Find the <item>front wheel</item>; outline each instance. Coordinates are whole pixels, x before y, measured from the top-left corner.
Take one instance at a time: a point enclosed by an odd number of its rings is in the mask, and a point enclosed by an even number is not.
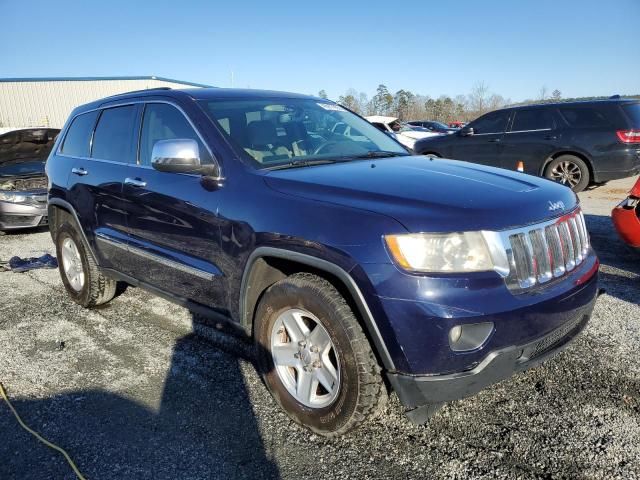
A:
[[[376,413],[386,401],[386,392],[378,365],[369,343],[349,305],[331,283],[317,276],[300,272],[276,283],[264,293],[256,311],[255,330],[260,368],[265,382],[275,399],[293,420],[318,434],[326,436],[338,436],[354,428]]]
[[[549,163],[545,170],[545,177],[549,179],[570,187],[575,192],[581,192],[589,185],[590,179],[590,175],[588,167],[582,159],[573,155],[561,155]]]

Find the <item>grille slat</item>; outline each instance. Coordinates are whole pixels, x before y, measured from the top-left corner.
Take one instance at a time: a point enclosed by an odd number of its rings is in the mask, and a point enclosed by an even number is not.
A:
[[[554,223],[540,226],[508,235],[510,246],[510,262],[512,270],[509,275],[510,283],[518,289],[526,289],[538,284],[546,283],[554,278],[558,278],[575,269],[586,257],[589,250],[589,238],[582,212],[577,212],[563,217]]]

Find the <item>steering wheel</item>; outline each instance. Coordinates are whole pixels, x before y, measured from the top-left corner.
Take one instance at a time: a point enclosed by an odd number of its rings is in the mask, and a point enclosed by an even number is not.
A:
[[[334,145],[338,144],[340,142],[334,141],[325,141],[325,142],[316,148],[313,153],[315,155],[321,154],[327,148]]]

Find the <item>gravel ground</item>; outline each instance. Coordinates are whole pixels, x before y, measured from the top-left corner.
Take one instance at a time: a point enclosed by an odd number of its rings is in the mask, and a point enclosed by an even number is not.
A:
[[[89,312],[69,301],[56,270],[42,270],[21,274],[0,272],[0,378],[27,424],[68,450],[88,479],[321,478],[640,478],[640,257],[634,257],[616,237],[609,219],[610,209],[623,198],[635,179],[626,179],[581,194],[592,241],[601,258],[601,286],[608,291],[599,300],[588,328],[565,352],[541,366],[488,389],[474,397],[449,404],[426,425],[417,427],[406,421],[395,396],[382,416],[346,437],[328,441],[296,426],[280,411],[259,380],[242,342],[217,333],[215,329],[193,323],[187,311],[133,287],[104,308]],[[63,458],[20,429],[4,404],[0,403],[0,479],[68,479],[75,478]],[[0,236],[0,259],[55,253],[48,232],[40,231]]]

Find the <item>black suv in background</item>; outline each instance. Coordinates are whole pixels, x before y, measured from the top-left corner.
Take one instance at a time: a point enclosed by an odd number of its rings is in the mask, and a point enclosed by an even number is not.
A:
[[[490,112],[478,118],[455,134],[418,140],[414,147],[415,153],[466,161],[516,170],[521,161],[524,172],[557,181],[570,187],[578,193],[591,184],[602,183],[610,180],[632,176],[640,172],[640,99],[616,99],[607,100],[530,105],[508,108]]]

